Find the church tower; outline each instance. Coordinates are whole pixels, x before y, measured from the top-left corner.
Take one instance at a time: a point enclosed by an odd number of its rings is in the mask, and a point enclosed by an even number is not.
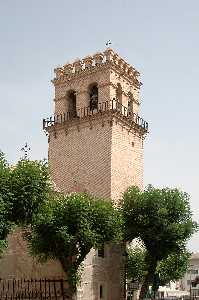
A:
[[[53,116],[43,120],[43,127],[48,135],[49,143],[49,162],[52,179],[59,190],[66,193],[84,191],[108,199],[118,200],[126,189],[133,184],[143,188],[143,144],[144,138],[148,131],[148,123],[138,116],[140,103],[139,94],[141,83],[139,79],[139,72],[116,53],[109,48],[104,51],[55,69],[55,77],[52,81],[55,88],[55,110]],[[92,250],[85,261],[85,267],[81,285],[76,298],[84,300],[117,300],[122,299],[123,282],[121,272],[122,259],[120,251],[113,245],[97,251]]]

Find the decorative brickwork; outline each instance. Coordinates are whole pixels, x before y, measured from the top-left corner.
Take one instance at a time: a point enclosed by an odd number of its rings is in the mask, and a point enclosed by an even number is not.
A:
[[[45,130],[49,137],[49,160],[52,177],[58,188],[64,192],[81,191],[86,191],[98,196],[117,201],[125,190],[131,185],[137,185],[143,188],[143,141],[148,129],[148,123],[138,116],[140,102],[139,91],[141,84],[138,79],[139,73],[115,53],[110,48],[103,53],[98,53],[55,70],[56,76],[52,81],[55,87],[55,115],[51,118],[44,119],[43,124]],[[97,251],[91,250],[84,263],[85,267],[82,278],[82,282],[77,294],[77,299],[88,300],[98,300],[102,291],[105,300],[119,300],[124,298],[124,252],[122,247],[114,245],[106,245],[104,258],[98,257]],[[75,97],[76,108],[71,110],[70,99],[67,94],[71,91],[75,92]],[[91,89],[94,85],[98,89],[93,96]]]
[[[111,48],[101,53],[96,54],[55,69],[55,77],[52,81],[55,88],[55,105],[54,116],[43,120],[43,128],[48,136],[49,146],[48,155],[52,179],[58,190],[65,192],[80,192],[85,191],[104,198],[118,200],[126,189],[131,185],[137,185],[143,188],[143,142],[148,130],[148,123],[138,116],[140,102],[139,91],[141,84],[138,71],[127,63],[116,53]],[[120,245],[105,245],[104,257],[99,257],[97,252],[93,248],[84,261],[85,268],[83,272],[81,284],[78,288],[77,299],[86,300],[100,300],[100,293],[104,300],[120,300],[124,298],[124,248]],[[64,274],[58,262],[50,262],[42,266],[34,261],[27,253],[27,249],[20,230],[9,236],[9,248],[7,253],[0,263],[0,277],[5,278],[32,278],[40,277],[57,278],[63,278]]]

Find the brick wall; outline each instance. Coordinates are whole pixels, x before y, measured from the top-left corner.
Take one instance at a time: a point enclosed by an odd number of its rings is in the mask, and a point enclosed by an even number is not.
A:
[[[22,230],[18,228],[13,233],[8,236],[8,248],[3,256],[0,261],[0,278],[4,279],[19,279],[24,278],[28,279],[33,278],[63,278],[64,274],[61,266],[59,262],[50,260],[46,263],[42,264],[38,263],[36,259],[34,259],[28,254],[27,245],[22,236]]]
[[[62,129],[56,135],[56,139],[51,133],[49,145],[49,161],[52,178],[56,185],[61,191],[68,192],[77,191],[75,192],[83,191],[87,191],[95,195],[103,197],[110,197],[111,191],[110,192],[111,172],[111,127],[107,122],[102,127],[102,123],[95,120],[93,120],[92,125],[87,122],[79,126],[79,132],[76,127],[69,128],[67,136]]]
[[[111,162],[111,198],[116,199],[120,198],[122,194],[128,187],[132,185],[136,185],[142,188],[143,186],[143,154],[142,139],[134,133],[127,128],[120,122],[114,122],[112,129],[112,139]]]

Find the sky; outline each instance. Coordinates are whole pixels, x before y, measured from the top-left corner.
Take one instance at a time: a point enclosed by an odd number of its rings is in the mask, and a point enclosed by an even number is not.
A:
[[[47,139],[42,131],[42,118],[52,114],[54,93],[51,81],[55,67],[96,52],[105,50],[105,44],[107,40],[111,40],[113,49],[140,71],[143,85],[141,89],[141,108],[140,115],[149,122],[150,132],[145,142],[144,181],[146,185],[177,187],[189,193],[194,219],[199,222],[199,204],[198,197],[199,175],[199,149],[198,122],[199,103],[198,99],[199,91],[199,0],[193,0],[86,0],[52,0],[0,0],[0,137],[0,149],[5,153],[10,163],[15,163],[22,155],[21,149],[26,141],[31,148],[31,159],[38,159],[47,157]],[[199,251],[199,234],[195,234],[189,243],[189,250],[194,251]]]

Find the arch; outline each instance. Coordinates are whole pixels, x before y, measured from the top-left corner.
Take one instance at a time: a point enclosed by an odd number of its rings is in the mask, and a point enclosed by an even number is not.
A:
[[[96,83],[94,83],[90,85],[89,88],[89,100],[90,110],[93,111],[94,109],[98,109],[98,84]]]
[[[70,90],[67,94],[68,110],[70,117],[75,117],[77,116],[76,101],[76,92],[74,90]]]
[[[123,104],[122,103],[122,87],[120,83],[118,83],[116,89],[116,100],[120,102],[119,103]]]
[[[133,94],[130,92],[128,92],[128,103],[127,112],[128,116],[132,115],[133,113]]]

